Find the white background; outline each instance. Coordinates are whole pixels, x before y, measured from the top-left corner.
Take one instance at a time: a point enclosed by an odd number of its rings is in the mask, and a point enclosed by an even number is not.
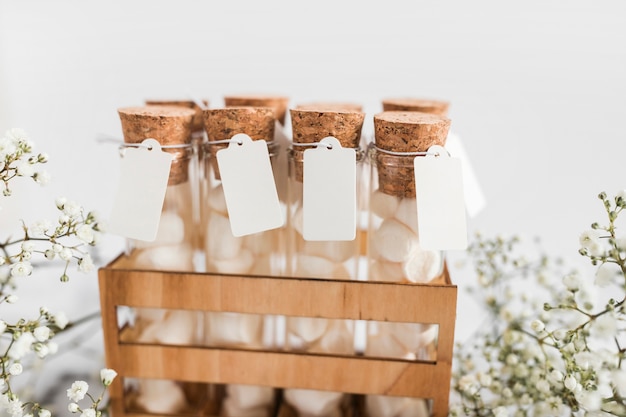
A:
[[[505,2],[496,0],[462,1],[225,1],[219,2],[146,0],[94,2],[62,0],[20,1],[0,0],[0,131],[16,126],[27,130],[39,150],[50,153],[53,181],[40,200],[33,200],[37,186],[18,187],[15,198],[0,200],[0,239],[15,217],[38,220],[47,206],[53,214],[52,199],[62,194],[108,216],[116,184],[118,163],[115,145],[96,143],[97,134],[122,135],[116,108],[142,104],[145,98],[208,98],[214,108],[221,105],[223,94],[257,92],[290,96],[292,105],[308,101],[339,100],[361,103],[370,117],[381,109],[380,99],[397,96],[450,100],[452,129],[461,137],[487,198],[487,208],[469,222],[470,231],[507,235],[540,236],[547,251],[579,263],[577,236],[603,213],[596,195],[602,190],[612,193],[626,187],[624,158],[626,149],[626,4],[622,0]],[[81,300],[97,308],[96,276],[85,278],[75,274],[73,283],[53,289],[61,294],[82,289]],[[121,240],[109,236],[105,242],[105,262],[121,250]],[[469,271],[454,271],[452,279],[462,287],[472,278]],[[470,301],[459,299],[459,318],[474,315]],[[460,340],[468,325],[459,319]]]

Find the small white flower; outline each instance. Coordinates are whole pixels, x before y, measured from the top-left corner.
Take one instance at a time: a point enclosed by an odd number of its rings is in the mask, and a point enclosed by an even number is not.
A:
[[[104,386],[109,386],[117,375],[116,371],[112,369],[105,368],[100,370],[100,378]]]
[[[65,248],[60,244],[57,243],[52,245],[52,249],[55,253],[59,253]]]
[[[80,226],[76,231],[76,236],[81,240],[87,243],[92,243],[94,240],[94,234],[92,229],[91,226],[85,224],[85,225]]]
[[[55,203],[58,209],[62,210],[63,208],[63,207],[67,201],[68,200],[64,197],[59,197],[55,199]]]
[[[7,354],[11,359],[15,360],[19,360],[23,358],[30,350],[32,345],[35,341],[34,336],[29,332],[23,332],[13,343]]]
[[[30,262],[17,262],[12,266],[11,271],[11,276],[16,277],[20,277],[29,276],[32,272],[33,268]]]
[[[539,333],[543,332],[545,328],[545,324],[540,320],[538,319],[534,319],[530,324],[531,329],[535,332],[538,333]]]
[[[596,273],[595,280],[595,284],[600,287],[605,287],[612,283],[614,279],[621,271],[619,268],[619,266],[613,263],[608,263],[604,262],[598,269]]]
[[[35,346],[35,351],[38,357],[42,359],[49,355],[49,349],[47,345],[42,343],[37,343]]]
[[[96,412],[94,409],[90,408],[89,409],[83,410],[81,414],[81,417],[96,417]]]
[[[56,256],[56,254],[53,249],[49,249],[44,252],[44,254],[45,258],[49,260],[53,260]]]
[[[60,251],[59,256],[62,260],[67,261],[71,260],[72,256],[72,252],[70,248],[65,247]]]
[[[578,385],[578,383],[574,375],[568,375],[564,380],[564,387],[570,391],[575,391]]]
[[[91,257],[89,254],[85,254],[83,258],[78,261],[78,263],[79,271],[87,273],[92,272],[95,268]]]
[[[69,321],[66,315],[62,312],[58,312],[54,317],[54,322],[56,326],[60,329],[64,329],[67,325]]]
[[[14,400],[10,400],[6,408],[6,411],[13,417],[22,417],[23,415],[23,406],[22,402],[18,399],[12,399]]]
[[[544,380],[542,379],[537,382],[535,386],[536,386],[537,390],[545,394],[549,394],[551,389],[550,383],[546,380]]]
[[[562,383],[564,379],[564,377],[563,373],[558,370],[554,369],[548,374],[548,378],[550,382],[554,385],[557,385],[558,383]]]
[[[468,374],[460,378],[459,383],[459,387],[462,392],[469,396],[473,395],[477,392],[479,388],[476,380],[474,375]]]
[[[73,201],[66,201],[64,205],[62,210],[64,214],[68,216],[70,219],[74,219],[78,217],[82,212],[82,208],[80,205]]]
[[[34,242],[28,240],[23,242],[22,241],[21,248],[23,252],[31,252],[35,249],[35,245]]]
[[[626,251],[626,236],[621,236],[616,238],[616,244],[617,248],[621,251]]]
[[[7,323],[2,320],[0,320],[0,335],[2,335],[5,331],[7,327]]]
[[[9,294],[11,295],[6,296],[6,301],[10,304],[16,304],[19,299],[19,297],[18,296],[14,294]]]
[[[71,400],[75,402],[81,401],[85,396],[87,392],[89,387],[86,381],[75,381],[72,385],[67,391],[67,397]]]
[[[626,396],[626,369],[619,369],[611,371],[611,380],[613,385],[621,396]]]
[[[70,219],[70,217],[64,214],[61,214],[58,219],[58,223],[62,225],[65,224],[69,223]]]
[[[499,406],[494,409],[493,410],[494,417],[508,417],[509,415],[507,408],[503,406]]]
[[[27,134],[23,129],[19,128],[11,128],[5,132],[5,137],[15,143],[25,142],[29,141],[29,138]]]
[[[576,273],[571,273],[566,275],[565,275],[562,280],[563,283],[569,291],[578,291],[580,288],[582,283],[581,280],[580,276]]]
[[[602,399],[597,391],[592,391],[582,390],[576,393],[575,396],[580,405],[587,411],[600,411],[602,404]]]
[[[33,178],[35,182],[43,186],[48,185],[50,182],[51,178],[50,174],[46,171],[39,171],[34,173]]]
[[[35,237],[44,237],[46,232],[52,228],[52,223],[47,220],[41,220],[34,223],[28,228],[28,232],[30,236]]]
[[[589,254],[593,256],[603,256],[605,253],[605,249],[604,244],[601,239],[604,237],[604,233],[598,230],[594,229],[590,229],[582,233],[579,238],[579,242],[582,248],[586,249]]]
[[[35,328],[33,332],[33,334],[36,340],[40,342],[44,342],[49,339],[51,333],[49,328],[45,326],[40,326],[36,328]]]
[[[21,364],[17,362],[15,362],[9,366],[9,372],[12,376],[16,376],[21,374],[23,372],[23,368]]]
[[[49,410],[41,408],[38,413],[38,417],[51,417],[51,412]]]
[[[68,411],[72,412],[70,413],[75,413],[79,411],[79,407],[77,403],[76,403],[73,402],[68,405]]]
[[[55,342],[50,341],[50,342],[47,343],[48,353],[48,354],[53,355],[57,353],[58,351],[58,344]]]
[[[514,365],[518,364],[519,360],[518,356],[512,353],[506,356],[506,363],[509,365]]]

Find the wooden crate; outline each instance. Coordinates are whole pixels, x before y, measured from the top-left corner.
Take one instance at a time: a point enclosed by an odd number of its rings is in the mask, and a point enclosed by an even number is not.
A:
[[[119,259],[98,271],[107,366],[119,373],[110,390],[113,417],[140,417],[141,414],[127,412],[124,406],[123,378],[149,378],[224,384],[235,383],[290,388],[316,389],[359,394],[372,394],[431,399],[433,415],[439,417],[447,416],[456,312],[457,288],[451,283],[447,270],[437,283],[421,284],[398,284],[382,282],[344,281],[256,276],[242,276],[184,272],[171,272],[124,269]],[[119,306],[218,311],[343,319],[427,323],[439,325],[436,360],[427,362],[372,358],[357,356],[351,357],[287,352],[255,351],[195,346],[152,345],[121,342],[116,310]]]

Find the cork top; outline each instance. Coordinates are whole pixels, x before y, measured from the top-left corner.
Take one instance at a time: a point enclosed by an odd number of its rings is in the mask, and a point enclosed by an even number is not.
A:
[[[224,102],[226,107],[269,107],[273,109],[275,119],[284,125],[285,121],[289,98],[284,96],[248,94],[249,95],[229,95],[224,97]]]
[[[435,114],[445,116],[447,116],[449,106],[449,102],[438,100],[421,99],[411,98],[391,98],[382,100],[383,111],[414,111]]]
[[[202,131],[204,127],[202,112],[203,108],[199,106],[192,100],[168,100],[146,99],[146,105],[158,105],[175,106],[187,108],[194,110],[195,113],[192,120],[192,132]],[[208,108],[208,101],[203,99],[203,105]]]
[[[269,141],[273,140],[275,125],[274,112],[272,108],[266,107],[230,107],[219,109],[209,109],[203,111],[205,127],[209,141],[214,141],[231,139],[236,133],[243,133],[248,135],[253,140],[265,140]]]
[[[374,120],[375,140],[376,146],[382,149],[397,152],[426,152],[431,145],[440,145],[444,147],[451,121],[446,117],[427,113],[403,111],[386,111],[378,114],[374,116]]]
[[[296,109],[301,110],[331,111],[345,111],[362,112],[362,107],[359,103],[339,102],[312,102],[310,103],[306,103],[296,106]]]
[[[190,144],[191,140],[191,129],[192,119],[195,113],[193,110],[175,106],[144,106],[142,107],[133,107],[119,108],[118,112],[121,122],[124,139],[126,143],[139,143],[148,138],[154,138],[162,145]]]
[[[359,146],[363,121],[364,123],[365,114],[361,112],[345,110],[338,110],[328,111],[322,108],[318,109],[291,109],[290,112],[292,125],[293,141],[297,143],[315,143],[328,136],[332,136],[338,139],[344,148],[355,148]]]

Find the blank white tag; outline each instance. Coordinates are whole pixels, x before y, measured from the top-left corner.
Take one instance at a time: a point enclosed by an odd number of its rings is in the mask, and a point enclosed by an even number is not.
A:
[[[319,142],[328,145],[305,150],[303,164],[303,236],[306,241],[337,241],[354,240],[356,236],[356,153],[354,149],[344,149],[335,137],[326,137]]]
[[[449,132],[446,142],[446,148],[451,156],[459,158],[461,161],[463,173],[464,194],[467,213],[469,217],[475,217],[479,212],[483,210],[486,205],[486,199],[479,183],[477,177],[468,157],[461,140],[454,133]]]
[[[437,153],[439,156],[429,155],[422,157],[416,157],[414,161],[418,224],[420,244],[424,249],[439,250],[461,250],[467,248],[467,234],[466,215],[463,194],[463,182],[461,160],[457,158],[451,158],[442,146],[431,146],[427,152],[432,153]]]
[[[247,134],[236,134],[228,147],[217,152],[217,158],[232,234],[237,237],[256,233],[277,228],[283,225],[283,219],[271,165],[267,144],[264,140],[253,141]]]
[[[146,241],[154,241],[157,233],[172,161],[172,155],[162,151],[159,142],[154,139],[147,139],[142,142],[142,147],[124,147],[120,165],[120,179],[107,231],[129,238]]]

